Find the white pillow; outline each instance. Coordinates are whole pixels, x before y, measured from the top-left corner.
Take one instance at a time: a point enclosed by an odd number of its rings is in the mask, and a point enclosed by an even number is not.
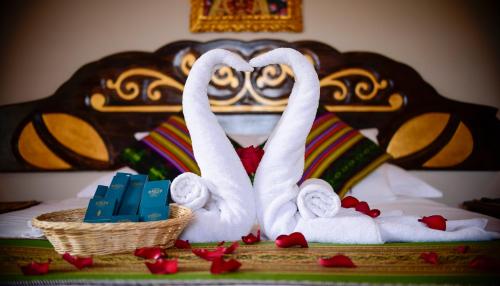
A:
[[[425,182],[399,167],[388,163],[384,163],[362,180],[355,185],[348,194],[353,196],[361,200],[369,202],[376,203],[395,200],[399,196],[403,196],[421,198],[433,198],[442,197],[442,193]]]
[[[123,168],[110,172],[106,172],[106,174],[101,177],[100,177],[88,185],[78,192],[77,197],[80,198],[91,198],[93,197],[95,192],[98,185],[102,185],[109,186],[116,172],[120,172],[127,173],[136,174],[138,173],[134,170],[128,167],[123,167]]]

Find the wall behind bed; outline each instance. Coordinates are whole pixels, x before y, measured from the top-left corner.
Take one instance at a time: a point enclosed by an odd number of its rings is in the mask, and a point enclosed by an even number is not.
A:
[[[500,56],[499,52],[500,23],[495,23],[493,1],[477,1],[343,0],[303,0],[304,32],[296,34],[288,33],[215,33],[189,34],[189,0],[153,1],[128,1],[124,0],[90,1],[77,0],[69,1],[32,1],[24,0],[2,8],[0,60],[0,105],[38,99],[49,95],[75,71],[84,64],[110,54],[122,51],[137,50],[152,51],[169,42],[184,39],[204,41],[219,38],[231,38],[247,40],[263,38],[275,38],[291,41],[308,39],[322,41],[342,51],[364,50],[379,53],[412,66],[440,93],[452,99],[500,107]],[[0,173],[0,200],[43,199],[56,199],[70,197],[91,180],[101,175],[98,171],[81,173],[42,173],[34,174],[12,173]],[[453,206],[465,200],[483,196],[498,197],[500,193],[500,172],[437,172],[411,171],[416,175],[443,191],[445,195],[443,201]]]

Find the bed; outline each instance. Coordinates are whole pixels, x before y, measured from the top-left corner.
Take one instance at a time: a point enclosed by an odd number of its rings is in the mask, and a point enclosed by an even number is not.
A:
[[[277,47],[291,47],[300,51],[313,63],[319,76],[321,89],[320,108],[326,112],[331,112],[378,144],[392,159],[376,169],[353,187],[349,193],[368,201],[383,212],[402,212],[413,215],[441,214],[449,219],[488,218],[488,230],[500,231],[500,220],[435,202],[431,198],[439,197],[442,193],[403,170],[500,170],[500,123],[496,116],[496,108],[451,100],[439,94],[411,67],[381,55],[367,52],[339,52],[332,47],[316,41],[287,42],[276,40],[241,41],[222,39],[208,42],[182,41],[170,43],[153,52],[127,52],[111,55],[81,67],[49,97],[41,100],[0,107],[0,118],[4,124],[0,134],[0,172],[41,172],[62,171],[75,172],[93,170],[107,171],[78,193],[78,197],[63,201],[48,202],[23,210],[0,215],[2,262],[8,271],[3,279],[26,279],[8,262],[25,260],[29,257],[60,259],[44,240],[28,240],[19,238],[39,238],[41,234],[27,224],[31,217],[48,211],[85,206],[98,183],[107,184],[116,169],[128,167],[122,158],[123,152],[172,115],[182,112],[181,99],[183,87],[191,66],[199,55],[213,48],[225,48],[236,52],[247,59]],[[316,257],[321,253],[346,252],[366,260],[356,271],[319,271],[292,252],[277,269],[264,270],[255,265],[281,257],[268,243],[264,243],[262,249],[242,248],[241,257],[263,252],[258,258],[248,260],[250,267],[240,273],[217,280],[199,273],[207,265],[195,266],[189,275],[181,275],[168,283],[192,283],[194,279],[203,279],[204,283],[239,283],[267,283],[271,280],[306,283],[314,281],[367,282],[488,282],[496,276],[490,271],[477,273],[464,267],[465,258],[457,259],[453,249],[462,243],[404,244],[364,247],[317,244],[308,252],[298,252],[305,256]],[[214,73],[209,91],[212,109],[229,135],[241,145],[260,144],[271,130],[285,107],[293,82],[293,73],[286,65],[264,67],[251,73],[240,73],[223,66]],[[56,263],[61,273],[45,276],[54,283],[102,283],[102,279],[122,279],[126,282],[166,283],[163,279],[153,281],[142,269],[129,277],[123,276],[123,268],[116,269],[103,258],[99,263],[106,266],[100,271],[83,274],[65,273],[68,269]],[[384,268],[376,268],[377,261],[362,254],[385,251],[392,253],[404,250],[406,264]],[[441,251],[445,261],[454,261],[454,265],[446,265],[438,269],[423,265],[414,256],[427,249]],[[498,242],[472,244],[475,251],[468,256],[491,253],[498,259]],[[192,261],[186,253],[173,253],[182,261]],[[309,265],[300,275],[291,275],[301,265]],[[142,264],[123,255],[118,257],[135,265]]]

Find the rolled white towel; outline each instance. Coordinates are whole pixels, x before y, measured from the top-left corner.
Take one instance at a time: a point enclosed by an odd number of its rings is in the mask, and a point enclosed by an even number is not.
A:
[[[299,189],[299,193],[297,199],[297,204],[299,212],[302,218],[309,219],[320,217],[326,218],[335,216],[338,212],[341,206],[340,199],[331,186],[326,182],[324,180],[312,178],[307,180],[302,183]]]
[[[209,183],[205,180],[199,176],[193,173],[187,172],[176,177],[173,181],[171,185],[171,196],[174,202],[178,203],[178,204],[189,208],[194,211],[199,209],[205,206],[210,198]]]

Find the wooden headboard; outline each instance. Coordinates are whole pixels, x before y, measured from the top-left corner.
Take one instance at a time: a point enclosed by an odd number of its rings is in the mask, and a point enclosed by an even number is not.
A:
[[[153,52],[127,52],[111,55],[83,66],[51,96],[40,100],[0,107],[2,126],[0,130],[0,171],[9,171],[112,169],[119,167],[118,156],[121,150],[135,142],[134,133],[153,129],[170,114],[182,112],[181,101],[183,86],[193,62],[203,53],[216,47],[232,50],[248,60],[259,54],[278,47],[292,47],[304,53],[314,65],[319,75],[321,88],[321,108],[335,113],[352,126],[358,128],[379,128],[379,144],[393,156],[395,164],[412,169],[500,170],[500,123],[496,116],[497,108],[459,102],[443,97],[412,68],[381,55],[367,52],[351,52],[341,53],[330,46],[316,41],[287,42],[276,40],[239,41],[222,39],[208,42],[182,41],[170,43]],[[213,111],[219,114],[280,114],[284,109],[294,81],[292,71],[282,64],[258,69],[251,73],[241,73],[222,66],[213,76],[209,91]]]

